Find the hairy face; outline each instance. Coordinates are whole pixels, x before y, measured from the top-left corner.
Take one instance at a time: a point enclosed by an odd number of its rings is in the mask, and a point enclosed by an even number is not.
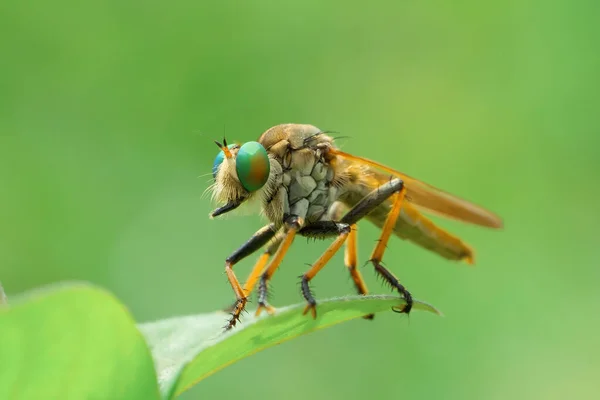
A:
[[[213,166],[213,176],[215,180],[212,190],[213,199],[222,205],[211,213],[212,218],[223,214],[236,208],[249,198],[262,191],[269,178],[271,170],[271,161],[268,154],[262,145],[257,142],[247,142],[241,145],[237,144],[227,145],[225,139],[223,144],[216,142],[221,150],[215,159]]]

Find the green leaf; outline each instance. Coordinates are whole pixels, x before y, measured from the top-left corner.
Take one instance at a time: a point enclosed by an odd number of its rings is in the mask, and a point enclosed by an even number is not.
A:
[[[225,312],[193,316],[179,317],[140,325],[141,330],[149,342],[155,361],[162,393],[168,399],[185,391],[203,379],[225,367],[245,357],[298,336],[368,314],[383,311],[389,311],[392,307],[400,305],[404,302],[395,296],[354,296],[320,301],[318,305],[318,316],[316,320],[302,314],[304,303],[279,309],[274,316],[264,316],[257,318],[247,314],[240,326],[226,333],[222,332],[228,316]],[[413,309],[429,311],[440,315],[435,308],[425,303],[415,301]]]
[[[70,284],[36,291],[21,298],[12,298],[10,306],[0,306],[0,399],[159,399],[159,393],[151,356],[143,338],[126,309],[110,294],[98,288],[82,284]]]
[[[304,304],[280,308],[273,317],[265,315],[259,318],[247,315],[242,326],[227,333],[222,332],[228,315],[224,312],[175,318],[140,325],[138,330],[127,311],[112,295],[98,288],[82,284],[70,284],[39,290],[11,301],[12,306],[0,305],[0,399],[64,398],[159,399],[159,383],[163,398],[170,399],[188,389],[201,380],[232,363],[266,348],[304,334],[368,314],[383,311],[404,303],[395,296],[359,296],[326,300],[319,303],[317,320],[301,314]],[[414,309],[439,313],[436,309],[422,302],[415,302]],[[141,333],[144,333],[150,344],[159,378],[157,382],[151,355]]]

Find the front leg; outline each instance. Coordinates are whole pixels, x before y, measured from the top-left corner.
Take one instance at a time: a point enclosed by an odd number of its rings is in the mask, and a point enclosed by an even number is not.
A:
[[[268,291],[268,282],[272,277],[275,272],[280,265],[291,245],[298,231],[300,230],[304,223],[304,219],[297,216],[290,216],[286,218],[284,225],[285,233],[283,239],[279,245],[276,253],[268,266],[261,276],[258,287],[258,307],[256,311],[256,316],[260,315],[263,309],[272,314],[275,310],[267,303]]]
[[[341,248],[351,232],[351,226],[347,224],[331,221],[322,221],[313,224],[299,231],[303,236],[319,238],[324,238],[337,235],[336,239],[313,265],[301,278],[301,291],[303,296],[307,302],[307,304],[303,312],[304,315],[310,311],[313,317],[316,318],[316,301],[310,289],[309,283],[316,275],[330,260],[337,251]]]
[[[225,271],[236,297],[236,301],[233,307],[230,319],[226,328],[228,330],[235,326],[239,319],[241,313],[244,309],[249,295],[252,288],[242,288],[233,270],[233,266],[238,262],[264,246],[274,237],[276,232],[273,224],[269,224],[258,231],[245,243],[225,260]]]

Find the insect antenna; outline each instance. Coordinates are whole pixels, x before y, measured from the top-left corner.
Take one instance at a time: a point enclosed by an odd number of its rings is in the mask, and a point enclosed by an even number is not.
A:
[[[232,155],[228,147],[227,148],[227,143],[224,137],[223,142],[223,144],[215,140],[214,142],[224,153],[225,157],[229,159],[230,157],[231,159]]]

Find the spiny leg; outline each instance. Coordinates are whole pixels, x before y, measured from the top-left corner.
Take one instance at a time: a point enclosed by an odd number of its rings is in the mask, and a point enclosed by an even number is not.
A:
[[[368,291],[366,284],[360,272],[357,268],[357,225],[355,224],[351,226],[351,230],[346,241],[345,254],[344,261],[345,259],[345,264],[349,271],[357,291],[361,295],[367,295]],[[374,318],[374,314],[366,314],[363,318],[372,320]]]
[[[366,284],[364,281],[360,272],[357,268],[357,227],[355,223],[351,228],[346,244],[344,260],[345,264],[349,271],[354,283],[357,290],[358,294],[362,295],[366,295],[368,291],[367,292]]]
[[[269,224],[258,231],[245,243],[225,260],[225,271],[236,297],[236,301],[231,314],[232,316],[225,329],[230,329],[235,326],[242,311],[243,311],[247,301],[247,297],[250,292],[243,289],[233,271],[233,266],[242,259],[253,253],[269,242],[275,235],[274,224]]]
[[[274,308],[269,305],[267,301],[268,293],[268,282],[281,263],[292,243],[298,231],[304,223],[303,219],[295,216],[291,216],[286,219],[285,226],[285,235],[274,256],[266,269],[261,275],[258,287],[258,307],[256,311],[258,317],[264,308],[270,314],[274,312]]]
[[[370,259],[377,273],[403,296],[406,302],[405,306],[399,309],[394,309],[394,311],[409,314],[413,304],[413,300],[411,295],[399,281],[393,273],[384,267],[381,263],[389,239],[399,216],[403,200],[406,193],[402,184],[400,191],[395,194],[395,200],[383,226],[380,238],[376,246],[371,255]]]
[[[355,222],[351,227],[351,231],[346,242],[344,262],[350,274],[356,289],[360,295],[368,295],[368,290],[366,284],[360,272],[357,268],[357,230],[358,228]],[[347,210],[343,204],[339,202],[335,202],[330,209],[330,216],[333,221],[340,220],[345,211]],[[374,314],[366,314],[363,318],[371,320],[374,318]]]
[[[407,304],[401,309],[393,311],[409,313],[412,307],[413,301],[411,295],[391,272],[384,267],[381,263],[388,241],[392,233],[400,213],[401,208],[405,195],[405,188],[402,180],[398,179],[392,179],[387,183],[374,190],[360,201],[342,218],[341,222],[353,224],[362,218],[390,197],[395,196],[393,204],[384,224],[380,238],[370,258],[376,271],[383,279],[400,293],[404,298]]]
[[[271,243],[267,245],[266,249],[257,260],[244,284],[242,285],[242,289],[246,298],[248,298],[265,267],[269,259],[275,252],[283,239],[284,235],[282,230],[279,230],[274,239],[272,239]],[[238,302],[236,300],[231,306],[226,309],[226,311],[231,312],[236,308]]]
[[[277,250],[282,241],[285,236],[282,230],[280,230],[271,243],[267,247],[264,253],[260,256],[242,287],[247,298],[248,297],[264,270],[267,263],[270,258]]]
[[[343,223],[339,223],[331,221],[323,221],[311,225],[303,229],[300,233],[304,236],[324,238],[328,236],[337,235],[336,239],[313,265],[301,278],[301,288],[302,294],[307,302],[307,304],[303,312],[305,315],[309,310],[314,318],[316,318],[316,302],[310,290],[309,283],[316,275],[330,260],[333,256],[342,246],[348,237],[351,231],[350,225]]]

